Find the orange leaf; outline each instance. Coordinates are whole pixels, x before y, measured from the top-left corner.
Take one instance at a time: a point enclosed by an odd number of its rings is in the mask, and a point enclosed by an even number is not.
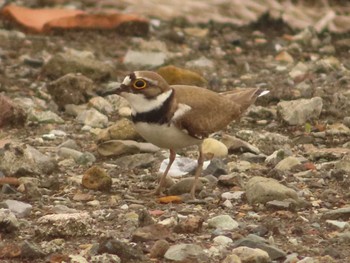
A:
[[[180,203],[182,202],[182,198],[179,196],[164,196],[166,197],[162,197],[158,199],[159,202],[164,204],[173,203]]]
[[[305,164],[304,162],[304,166],[306,170],[316,170],[316,165],[315,167],[314,163],[310,162],[306,162]]]

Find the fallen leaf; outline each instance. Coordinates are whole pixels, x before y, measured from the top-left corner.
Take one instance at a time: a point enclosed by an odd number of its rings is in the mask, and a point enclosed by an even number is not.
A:
[[[159,202],[164,204],[173,203],[180,203],[182,202],[182,198],[179,196],[164,196],[166,197],[162,197],[158,199]]]

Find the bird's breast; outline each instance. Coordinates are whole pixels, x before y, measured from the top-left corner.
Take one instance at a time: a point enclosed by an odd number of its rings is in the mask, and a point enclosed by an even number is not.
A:
[[[179,129],[173,125],[142,122],[136,122],[135,125],[136,130],[144,139],[153,144],[161,148],[172,149],[176,150],[182,148],[193,145],[198,145],[203,141],[193,137],[189,135],[184,131]]]

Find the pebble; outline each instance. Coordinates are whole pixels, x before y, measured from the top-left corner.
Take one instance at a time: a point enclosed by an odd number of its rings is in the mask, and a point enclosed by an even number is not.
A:
[[[77,105],[82,104],[87,102],[87,95],[93,91],[94,85],[93,81],[83,75],[79,74],[69,73],[51,82],[47,85],[47,89],[50,94],[52,98],[59,107],[60,109],[64,109],[65,105],[69,104],[73,104]]]
[[[239,226],[238,222],[233,219],[232,218],[231,216],[227,215],[220,215],[218,216],[217,216],[207,220],[209,227],[215,228],[221,230],[226,230],[230,231],[235,229]]]
[[[106,253],[116,255],[121,259],[121,262],[144,262],[145,258],[142,249],[137,245],[131,245],[130,242],[126,243],[114,238],[106,238],[108,239],[103,239],[99,244],[98,249],[98,253],[101,254]]]
[[[350,216],[350,206],[346,207],[336,209],[329,211],[326,212],[322,214],[322,219],[337,220],[341,219],[348,220],[348,219]]]
[[[220,175],[218,179],[218,183],[225,186],[242,186],[243,184],[242,177],[240,173],[237,173],[235,172],[230,174],[224,175]]]
[[[318,118],[321,113],[323,106],[323,102],[321,97],[315,97],[310,99],[301,99],[289,101],[282,101],[277,104],[277,111],[279,115],[282,119],[284,121],[290,125],[302,125],[309,121],[314,119],[318,119]]]
[[[242,263],[241,259],[235,254],[230,255],[226,256],[226,258],[220,263]]]
[[[193,233],[201,231],[204,220],[203,217],[190,215],[191,216],[189,216],[183,220],[180,221],[173,229],[174,232],[177,233]]]
[[[140,138],[139,134],[137,133],[131,120],[130,120],[126,118],[122,118],[109,127],[100,131],[98,135],[97,140],[100,142],[111,140],[136,140]]]
[[[162,258],[168,249],[169,249],[170,245],[166,240],[160,239],[162,240],[157,240],[151,248],[150,251],[150,258]]]
[[[343,230],[347,228],[347,229],[350,228],[350,224],[347,222],[335,220],[326,220],[326,223],[330,226],[334,227],[340,230]]]
[[[218,157],[221,158],[227,156],[228,152],[228,149],[225,144],[213,138],[207,138],[203,141],[202,146],[202,151],[204,155],[205,156],[210,159],[215,157],[218,158]]]
[[[21,245],[21,253],[22,257],[27,258],[35,259],[44,257],[46,255],[42,249],[36,244],[32,242],[25,240]]]
[[[204,56],[201,56],[200,58],[186,62],[185,66],[187,67],[185,68],[191,68],[196,69],[194,68],[205,69],[213,69],[214,67],[214,63],[213,61],[209,59]]]
[[[111,189],[112,184],[112,180],[111,178],[104,170],[97,166],[92,166],[92,167],[85,171],[82,180],[82,185],[86,188],[93,190],[108,191]]]
[[[209,175],[211,175],[215,177],[215,178],[221,175],[229,173],[228,172],[227,166],[221,158],[214,158],[212,159],[211,159],[209,164],[203,172],[202,171],[202,176]]]
[[[97,150],[100,155],[108,157],[108,156],[112,156],[116,157],[124,155],[129,155],[141,152],[155,152],[160,151],[158,147],[150,143],[144,142],[138,142],[130,140],[110,140],[99,144]]]
[[[70,73],[80,73],[85,76],[89,76],[93,80],[105,80],[109,78],[113,72],[113,68],[106,63],[100,61],[95,58],[88,57],[80,55],[78,52],[68,52],[64,53],[60,53],[53,55],[51,59],[44,65],[43,69],[43,73],[52,79],[56,79]]]
[[[256,147],[245,141],[236,137],[224,134],[222,138],[222,143],[224,143],[227,147],[230,153],[235,152],[251,152],[257,154],[261,153],[260,152],[260,150]]]
[[[188,244],[181,243],[170,246],[169,248],[166,252],[164,256],[165,259],[177,262],[181,262],[188,261],[194,258],[195,258],[200,262],[207,262],[207,255],[206,255],[201,247],[197,245],[193,244]]]
[[[188,177],[190,178],[185,178],[174,184],[170,187],[168,191],[170,195],[179,195],[183,194],[188,193],[191,191],[193,183],[194,183],[194,177]],[[200,192],[203,188],[203,182],[206,181],[204,178],[199,178],[198,182],[196,185],[196,192]]]
[[[2,94],[0,94],[0,112],[2,113],[0,116],[0,129],[1,127],[10,126],[23,126],[26,122],[27,117],[27,113],[25,111],[22,107],[18,105],[8,97]]]
[[[28,121],[29,121],[41,123],[63,124],[64,122],[64,120],[59,116],[55,113],[51,111],[41,111],[33,109],[33,110],[30,111],[28,115]]]
[[[0,226],[1,224],[0,232],[3,233],[11,233],[15,231],[19,228],[19,223],[17,219],[15,214],[9,209],[0,208]]]
[[[161,224],[154,224],[146,226],[136,229],[132,236],[132,241],[137,242],[144,242],[152,240],[170,239],[172,238],[172,234],[169,228],[168,227]]]
[[[245,188],[248,201],[251,204],[255,204],[260,203],[264,204],[269,201],[278,200],[282,201],[290,198],[298,201],[298,197],[296,192],[292,189],[285,186],[281,184],[276,180],[271,178],[268,178],[257,176],[250,178],[247,183]]]
[[[83,154],[83,153],[77,150],[70,148],[63,147],[59,147],[58,151],[57,152],[58,156],[60,156],[62,158],[67,159],[71,158],[75,160],[76,162]]]
[[[300,158],[294,157],[295,156],[290,156],[285,158],[279,162],[278,163],[275,167],[275,169],[282,171],[289,171],[293,169],[294,167],[302,165],[301,164]]]
[[[28,217],[31,213],[32,209],[32,205],[20,201],[14,200],[5,200],[4,203],[10,211],[16,215],[16,217],[21,218]]]
[[[92,263],[106,263],[104,262],[113,263],[121,263],[121,259],[116,255],[104,253],[100,255],[95,255],[90,258],[89,262]]]
[[[158,67],[164,64],[166,60],[168,57],[166,53],[162,52],[141,51],[138,51],[129,49],[125,55],[123,61],[124,64],[129,64],[140,67],[148,66],[149,67]]]
[[[107,126],[108,122],[108,117],[93,108],[90,109],[86,110],[85,110],[78,114],[78,115],[76,118],[77,122],[82,124],[87,125],[91,127],[98,128],[103,128]]]
[[[37,230],[41,235],[51,237],[56,237],[79,236],[85,236],[89,235],[93,228],[93,220],[87,212],[80,212],[78,213],[58,214],[54,214],[46,215],[41,217],[37,220],[38,226]]]
[[[271,260],[268,253],[261,249],[257,248],[253,248],[242,246],[240,247],[234,248],[231,253],[235,254],[235,255],[239,256],[239,257],[243,263],[267,263],[271,262]]]
[[[110,114],[114,111],[114,107],[113,106],[109,101],[102,97],[97,96],[90,99],[88,103],[88,106],[91,106],[96,109],[100,112],[104,114]]]
[[[280,249],[272,245],[268,244],[268,242],[263,238],[253,234],[249,234],[248,236],[238,240],[234,243],[235,247],[239,247],[241,246],[253,248],[258,248],[267,252],[272,261],[278,259],[286,257],[286,253]]]
[[[234,192],[225,192],[221,194],[221,198],[223,199],[230,200],[237,200],[235,201],[241,200],[243,195],[244,195],[245,192],[243,191],[236,191]]]
[[[213,240],[215,245],[224,246],[226,246],[234,242],[233,241],[231,238],[221,235],[220,236],[216,236]]]

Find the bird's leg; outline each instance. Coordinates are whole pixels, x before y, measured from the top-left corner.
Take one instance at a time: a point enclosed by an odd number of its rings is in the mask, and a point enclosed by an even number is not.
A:
[[[195,195],[196,187],[197,186],[199,177],[202,172],[204,160],[204,155],[202,151],[202,144],[201,146],[200,144],[199,149],[198,165],[195,172],[195,176],[193,184],[191,189],[190,194],[193,199],[195,199]]]
[[[166,178],[167,175],[174,161],[176,156],[176,152],[174,150],[170,149],[169,163],[168,164],[166,168],[166,169],[162,175],[160,179],[159,184],[155,191],[155,194],[158,195],[162,194],[162,190],[165,184]]]

